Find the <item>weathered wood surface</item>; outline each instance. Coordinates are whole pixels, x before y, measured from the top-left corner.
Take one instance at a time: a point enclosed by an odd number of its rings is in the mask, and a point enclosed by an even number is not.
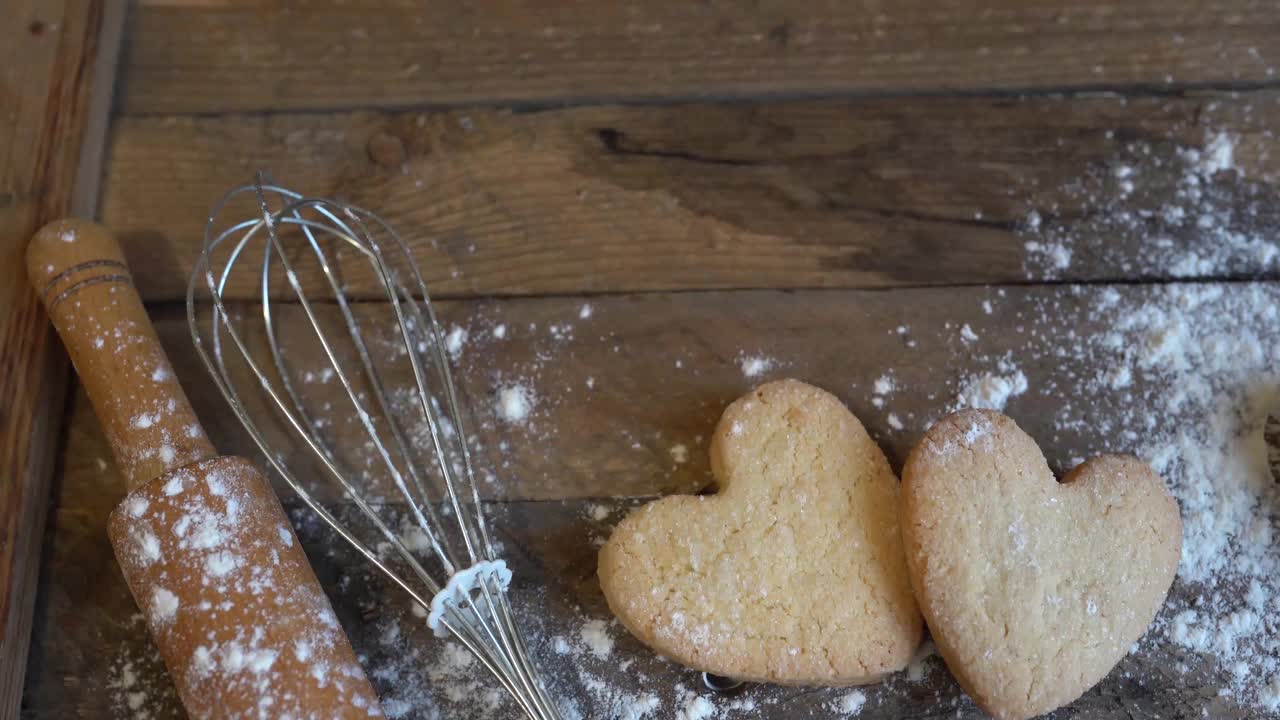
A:
[[[123,7],[107,10],[107,3],[88,0],[19,0],[4,7],[4,22],[0,24],[0,399],[0,718],[16,718],[22,690],[50,479],[53,473],[66,384],[66,364],[37,301],[25,278],[24,248],[37,227],[75,208],[92,207],[99,176],[96,166],[88,178],[77,176],[85,156],[97,157],[104,140],[108,103],[100,90],[113,71]]]
[[[1235,142],[1235,170],[1213,179],[1214,210],[1232,209],[1231,230],[1273,237],[1280,227],[1273,199],[1280,184],[1280,153],[1272,152],[1280,119],[1280,92],[1130,98],[1115,96],[899,98],[753,104],[596,107],[525,114],[485,111],[426,114],[335,113],[312,115],[121,118],[114,129],[102,217],[120,235],[144,298],[154,301],[182,298],[213,201],[261,168],[304,193],[340,197],[378,211],[409,241],[436,296],[726,288],[866,287],[1012,282],[1049,278],[1086,280],[1164,278],[1176,271],[1149,259],[1139,240],[1161,232],[1191,253],[1220,246],[1221,239],[1199,230],[1197,206],[1186,200],[1185,176],[1198,170],[1190,155],[1224,133]],[[1032,225],[1037,240],[1054,233],[1082,238],[1068,269],[1046,267],[1025,245]],[[342,279],[354,295],[378,294],[368,263],[347,256]],[[1276,275],[1270,256],[1244,253],[1226,270],[1232,277]],[[246,275],[229,287],[230,296],[253,296],[255,281]],[[319,276],[303,273],[304,283],[316,289]],[[257,210],[242,206],[239,217],[256,217]]]
[[[126,113],[194,113],[489,103],[551,103],[691,97],[730,97],[855,92],[1273,83],[1280,60],[1280,14],[1274,1],[1229,0],[1211,3],[1117,0],[996,2],[992,0],[909,0],[897,3],[666,1],[632,5],[585,2],[534,3],[458,0],[423,5],[402,0],[354,4],[328,0],[301,5],[233,0],[211,3],[146,0],[137,8],[121,106]]]
[[[723,407],[767,376],[746,377],[741,366],[755,356],[777,365],[767,375],[801,377],[841,395],[881,440],[897,468],[922,430],[940,416],[978,360],[955,361],[969,347],[958,335],[966,323],[983,339],[983,355],[1021,354],[1035,342],[1025,334],[1026,313],[1045,296],[1067,295],[1068,290],[1018,289],[953,288],[935,290],[644,294],[587,299],[558,297],[438,302],[445,332],[462,328],[468,335],[457,361],[459,390],[472,408],[482,463],[500,476],[500,485],[484,489],[502,499],[551,499],[697,492],[709,484],[706,442]],[[295,385],[306,394],[309,413],[324,420],[324,433],[347,467],[358,473],[372,468],[373,495],[392,496],[395,492],[341,387],[298,306],[276,305],[272,310],[289,363],[296,363]],[[184,307],[171,305],[152,310],[154,324],[214,445],[223,453],[250,452],[251,442],[207,376],[191,342]],[[230,347],[230,367],[250,414],[290,463],[305,462],[309,451],[292,437]],[[388,358],[403,352],[390,310],[380,303],[355,305],[374,355]],[[498,390],[520,384],[533,394],[528,422],[508,422],[498,416]],[[271,365],[257,305],[234,308],[259,364]],[[346,348],[344,367],[358,373],[335,306],[315,307],[339,352]],[[1054,400],[1051,394],[1019,418],[1035,437],[1050,435],[1057,414],[1041,411]],[[1056,468],[1096,447],[1097,437],[1058,436]],[[874,380],[891,371],[897,385],[910,389],[882,408],[874,405]],[[379,364],[390,388],[411,388],[412,374],[406,358]],[[428,449],[430,440],[405,394],[393,405],[406,409],[410,434]],[[884,425],[892,411],[910,432],[892,432]],[[1077,333],[1100,331],[1081,314]],[[684,445],[688,462],[676,462],[672,448]],[[1043,375],[1060,360],[1041,358]],[[1094,412],[1105,411],[1107,398],[1100,398]],[[321,496],[337,497],[319,481]],[[322,478],[319,468],[298,475]]]
[[[500,536],[517,570],[520,608],[562,697],[574,698],[587,717],[610,717],[608,697],[654,693],[669,711],[678,684],[695,689],[697,676],[654,657],[616,625],[608,630],[617,643],[608,659],[592,656],[577,640],[584,621],[610,619],[594,576],[596,547],[625,509],[656,493],[697,491],[709,485],[705,443],[723,406],[760,380],[793,375],[828,388],[845,400],[879,440],[897,468],[926,425],[952,402],[960,376],[991,370],[1009,352],[1027,377],[1029,390],[1009,401],[1007,412],[1040,441],[1052,466],[1059,471],[1092,450],[1130,450],[1119,427],[1103,422],[1062,422],[1063,392],[1101,370],[1067,350],[1100,329],[1089,308],[1105,288],[1023,287],[872,291],[684,293],[593,298],[585,319],[580,298],[492,299],[441,303],[443,321],[469,331],[458,361],[464,390],[477,405],[481,438],[490,449],[507,440],[506,453],[484,452],[482,461],[499,474],[507,494],[491,506]],[[108,718],[139,692],[156,718],[177,717],[171,694],[132,608],[105,541],[104,520],[124,487],[85,400],[75,401],[48,569],[48,586],[28,695],[29,718]],[[298,510],[301,538],[385,701],[417,709],[404,717],[430,717],[431,706],[450,718],[492,717],[473,689],[459,702],[446,698],[449,682],[484,680],[480,675],[438,677],[441,647],[411,617],[404,599],[368,572],[312,516]],[[1179,650],[1160,633],[1143,641],[1104,682],[1054,717],[1129,720],[1133,718],[1255,717],[1217,692],[1227,681],[1209,660]],[[869,690],[861,718],[980,717],[935,657],[916,681],[905,673]],[[158,308],[155,322],[181,380],[220,451],[256,455],[194,358],[180,307]],[[758,710],[736,712],[721,698],[721,717],[827,717],[838,692],[753,687],[746,692]],[[515,380],[526,384],[539,400],[526,424],[493,423],[488,399],[494,388]],[[1121,396],[1104,394],[1070,410],[1083,419],[1121,417]],[[1050,316],[1076,335],[1047,338],[1031,321]],[[891,369],[895,387],[882,406],[874,401],[874,381]],[[742,360],[767,357],[774,364],[756,377],[745,376]],[[316,379],[301,388],[319,400],[331,396],[332,384]],[[576,649],[568,656],[545,651],[555,636],[565,636]],[[1155,295],[1157,286],[1120,288],[1129,302]],[[343,442],[354,444],[358,437],[339,422],[332,427]],[[1192,598],[1196,589],[1177,583],[1174,596]],[[981,339],[971,346],[961,333],[964,323]],[[498,323],[506,326],[505,339],[492,337]],[[893,429],[889,413],[903,421],[904,430]]]

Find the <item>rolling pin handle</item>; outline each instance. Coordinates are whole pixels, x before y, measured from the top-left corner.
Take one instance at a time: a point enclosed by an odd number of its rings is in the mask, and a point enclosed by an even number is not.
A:
[[[137,292],[119,244],[106,228],[86,220],[58,220],[42,228],[29,243],[26,256],[29,278],[69,353],[131,490],[170,470],[214,457],[214,450],[174,375]]]

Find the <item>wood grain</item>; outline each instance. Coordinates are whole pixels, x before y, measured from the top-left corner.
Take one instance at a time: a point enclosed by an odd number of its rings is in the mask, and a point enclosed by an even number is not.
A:
[[[947,3],[919,0],[892,3],[668,1],[626,6],[591,2],[522,3],[499,0],[450,0],[426,6],[401,0],[354,4],[328,0],[300,5],[248,1],[184,2],[148,0],[138,5],[121,106],[127,114],[181,113],[525,103],[549,104],[651,99],[786,96],[839,93],[1273,83],[1280,60],[1280,14],[1274,1],[1229,0],[1207,3],[1148,0],[1027,1],[959,0]]]
[[[791,376],[822,386],[843,399],[885,449],[896,470],[925,428],[945,412],[974,373],[996,372],[997,358],[1016,358],[1034,390],[1011,400],[1007,410],[1032,437],[1043,438],[1052,469],[1063,473],[1078,459],[1100,451],[1133,452],[1119,433],[1092,429],[1089,418],[1130,416],[1120,390],[1089,398],[1088,416],[1076,417],[1060,407],[1064,390],[1097,373],[1080,357],[1064,357],[1080,343],[1091,343],[1114,329],[1087,308],[1104,287],[1023,286],[1002,288],[925,288],[882,291],[754,291],[462,300],[435,303],[445,331],[465,336],[454,364],[459,393],[473,412],[465,419],[479,447],[479,464],[495,473],[499,482],[481,485],[486,496],[507,501],[594,497],[637,497],[704,490],[710,483],[706,443],[723,407],[765,379]],[[272,305],[281,343],[312,417],[323,418],[322,435],[338,452],[340,463],[368,483],[374,496],[397,496],[363,428],[298,306]],[[213,385],[192,345],[184,307],[169,305],[152,310],[156,331],[214,444],[222,452],[262,457]],[[398,340],[393,313],[383,304],[365,303],[353,307],[388,387],[398,388],[391,406],[405,413],[408,435],[430,453],[426,430],[413,418],[412,375]],[[309,452],[293,438],[248,373],[228,348],[230,376],[249,412],[287,466],[304,468]],[[258,305],[246,303],[233,308],[237,326],[259,364],[270,365]],[[344,369],[357,368],[334,305],[314,307]],[[528,422],[509,422],[499,414],[499,391],[518,384],[532,398]],[[1118,297],[1136,306],[1162,292],[1159,285],[1119,286]],[[874,381],[888,374],[903,392],[877,402]],[[340,501],[318,469],[296,474],[316,478],[315,493],[329,501]],[[1049,318],[1080,340],[1043,338]],[[752,358],[762,358],[760,374],[748,376],[743,367]],[[966,325],[981,341],[976,347],[960,335]],[[888,426],[890,412],[904,425],[901,432]],[[201,332],[208,344],[207,313],[201,312]],[[366,390],[354,371],[349,378],[358,392]],[[1059,358],[1045,348],[1066,344]]]
[[[1077,354],[1048,350],[1046,342],[1072,346],[1099,329],[1088,310],[1103,292],[1118,292],[1125,307],[1162,292],[1155,286],[1113,288],[1020,287],[864,291],[657,293],[592,299],[588,318],[578,298],[489,299],[442,303],[444,322],[469,331],[458,361],[463,389],[477,405],[478,433],[489,450],[482,459],[502,480],[490,513],[518,577],[515,592],[523,623],[542,652],[559,696],[576,699],[588,717],[611,717],[597,688],[628,694],[656,693],[664,709],[675,707],[675,685],[696,688],[697,677],[655,657],[616,626],[608,628],[617,643],[608,658],[596,658],[584,649],[566,657],[545,651],[555,635],[577,646],[583,622],[610,619],[594,574],[596,547],[627,509],[657,493],[696,491],[709,485],[705,441],[725,404],[760,380],[790,375],[827,387],[847,402],[898,466],[925,427],[951,402],[960,377],[991,370],[1008,353],[1026,374],[1029,390],[1011,400],[1007,410],[1042,446],[1057,471],[1095,450],[1130,450],[1119,427],[1093,422],[1062,422],[1062,389],[1101,370]],[[84,395],[75,399],[49,572],[48,601],[29,694],[29,718],[106,718],[126,701],[125,664],[156,717],[171,717],[176,706],[139,627],[127,619],[129,600],[102,543],[106,514],[123,484]],[[432,675],[441,651],[391,586],[368,573],[316,518],[294,504],[293,517],[319,575],[384,701],[405,700],[427,717],[431,706],[448,718],[492,717],[473,691],[451,702]],[[1239,720],[1256,715],[1233,704],[1225,671],[1154,633],[1096,688],[1054,717],[1106,720],[1209,717]],[[981,717],[935,658],[916,682],[903,675],[867,690],[867,718]],[[155,326],[219,449],[252,455],[254,450],[210,388],[189,346],[181,307],[157,311]],[[786,690],[761,686],[747,691],[759,703],[756,713],[732,713],[721,699],[722,718],[828,717],[840,691]],[[538,398],[528,423],[512,425],[493,420],[490,399],[493,389],[518,379]],[[1078,335],[1049,339],[1019,325],[1050,312]],[[1121,397],[1103,393],[1078,409],[1090,418],[1121,417]],[[319,403],[333,400],[332,383],[317,376],[300,388]],[[874,380],[892,368],[895,387],[884,407],[875,403]],[[336,408],[330,431],[346,446],[358,442]],[[768,357],[774,365],[754,378],[744,376],[742,359]],[[295,336],[285,345],[304,358],[311,355]],[[1196,588],[1178,583],[1175,597],[1195,598]],[[975,347],[961,333],[963,323],[981,338]],[[361,311],[386,317],[386,310],[369,305]],[[486,682],[482,676],[466,674],[458,682]],[[506,328],[503,340],[492,336],[498,324]],[[893,428],[890,412],[903,422],[903,430]]]
[[[1273,130],[1280,122],[1280,92],[1137,98],[1089,95],[1011,98],[961,97],[589,108],[545,112],[351,113],[193,118],[122,118],[114,130],[103,204],[103,221],[119,234],[146,300],[181,299],[213,201],[261,167],[305,193],[344,198],[383,214],[409,241],[436,296],[458,296],[726,288],[869,287],[1017,282],[1033,279],[1103,280],[1170,277],[1178,268],[1152,259],[1140,240],[1163,233],[1189,254],[1220,252],[1223,241],[1197,224],[1201,211],[1231,210],[1230,230],[1271,239],[1280,226],[1274,202],[1280,167]],[[1221,134],[1234,140],[1237,171],[1190,178],[1208,189],[1199,204],[1186,200],[1186,178],[1197,171],[1190,154]],[[1069,269],[1060,271],[1027,252],[1028,239],[1073,237],[1076,247]],[[1216,270],[1232,277],[1264,276],[1278,271],[1267,255],[1243,253]],[[377,295],[368,263],[349,259],[341,265],[345,285],[356,296]],[[257,280],[247,273],[231,279],[229,296],[253,297]],[[319,288],[317,273],[302,271],[304,284]],[[257,210],[241,205],[237,218],[257,216]]]
[[[706,443],[723,407],[767,377],[802,377],[839,395],[868,426],[898,467],[915,441],[915,432],[890,432],[886,415],[893,411],[908,428],[921,430],[943,413],[975,358],[952,360],[968,347],[957,336],[964,323],[984,339],[984,355],[1027,354],[1029,338],[1015,330],[1029,309],[1049,297],[1083,307],[1070,288],[1010,288],[1003,291],[976,287],[889,291],[659,293],[591,298],[589,318],[581,318],[585,299],[560,297],[468,300],[436,303],[446,332],[465,331],[467,339],[455,364],[459,389],[474,413],[465,420],[477,438],[481,463],[501,480],[480,486],[487,496],[507,500],[648,496],[702,490],[710,483]],[[306,394],[309,415],[323,419],[322,435],[336,451],[341,465],[367,482],[374,497],[397,497],[397,492],[298,305],[279,305],[272,312],[297,387]],[[208,377],[192,346],[184,307],[171,305],[151,310],[158,334],[214,444],[222,452],[262,458]],[[353,307],[387,387],[402,389],[392,399],[422,453],[430,453],[429,437],[407,392],[413,377],[388,306],[364,302]],[[227,363],[248,412],[296,475],[314,479],[313,493],[332,502],[341,498],[240,362]],[[1035,438],[1055,434],[1054,396],[1045,388],[1045,398],[1026,398],[1017,417]],[[258,305],[242,304],[233,313],[259,364],[271,366]],[[315,310],[344,368],[359,368],[335,305],[319,305]],[[498,410],[500,389],[519,385],[533,402],[528,422],[508,422]],[[1059,434],[1056,468],[1114,439]],[[874,405],[873,382],[892,368],[897,383],[917,391],[895,396],[892,409]],[[766,357],[774,366],[760,376],[746,377],[741,364],[751,357]],[[1077,332],[1086,336],[1097,328],[1079,311]],[[350,379],[357,391],[368,392],[355,372]],[[1027,374],[1051,372],[1047,365],[1026,370]],[[1099,414],[1108,408],[1106,397],[1096,400]],[[1085,372],[1062,364],[1061,373]],[[912,328],[909,336],[899,336],[898,327]]]
[[[49,483],[54,467],[66,379],[66,366],[35,296],[26,283],[22,256],[27,241],[39,226],[75,206],[91,205],[97,189],[97,173],[76,185],[83,154],[103,145],[103,136],[86,129],[100,126],[110,104],[92,86],[113,70],[124,6],[89,0],[20,0],[5,6],[0,27],[0,201],[0,397],[4,408],[0,412],[0,624],[0,718],[17,718],[25,670]]]

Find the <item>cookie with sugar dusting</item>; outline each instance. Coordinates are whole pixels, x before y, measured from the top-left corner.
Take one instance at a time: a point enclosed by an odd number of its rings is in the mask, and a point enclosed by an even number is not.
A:
[[[831,394],[793,379],[765,384],[728,407],[711,442],[711,464],[720,489],[714,496],[670,496],[641,507],[621,522],[599,555],[599,578],[612,611],[636,637],[660,653],[692,668],[735,678],[795,685],[846,685],[870,682],[906,666],[922,636],[922,622],[911,593],[898,522],[898,481],[879,447],[845,406]]]
[[[1104,677],[1140,638],[1162,604],[1176,572],[1181,549],[1181,523],[1177,505],[1158,474],[1134,457],[1109,455],[1092,458],[1057,482],[1037,444],[1007,416],[987,410],[967,410],[942,418],[925,435],[904,466],[902,497],[903,535],[915,593],[938,649],[957,680],[983,709],[1000,720],[1021,720],[1068,704]]]

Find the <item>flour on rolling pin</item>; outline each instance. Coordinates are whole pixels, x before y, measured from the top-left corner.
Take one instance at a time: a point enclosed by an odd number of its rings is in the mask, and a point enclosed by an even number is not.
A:
[[[251,701],[261,717],[290,717],[305,710],[295,702],[300,691],[333,693],[348,707],[367,708],[369,718],[382,714],[347,646],[342,630],[324,595],[296,577],[296,567],[281,560],[299,551],[293,531],[278,515],[259,511],[268,492],[254,466],[239,458],[220,458],[169,473],[165,482],[152,484],[131,494],[111,517],[110,532],[116,540],[117,556],[132,586],[146,589],[138,599],[180,687],[197,696],[230,693]],[[298,625],[299,617],[311,619]]]
[[[121,249],[106,228],[78,221],[58,221],[40,230],[27,249],[28,273],[79,374],[131,491],[108,520],[108,533],[128,586],[144,616],[189,716],[196,718],[382,718],[380,706],[266,479],[247,459],[216,456],[172,371],[131,280]]]
[[[180,425],[161,421],[170,417],[185,418],[191,413],[190,407],[179,407],[183,397],[162,386],[175,385],[177,381],[166,357],[150,343],[150,327],[142,327],[130,320],[122,320],[113,327],[96,327],[95,315],[80,320],[92,336],[95,348],[119,358],[130,358],[134,366],[134,384],[122,383],[109,401],[113,414],[117,415],[137,441],[121,444],[129,450],[117,459],[126,475],[134,475],[142,465],[157,462],[167,466],[178,466],[200,459],[198,453],[192,451],[191,444],[203,437],[203,431],[195,421]],[[110,440],[119,433],[115,424],[103,424]],[[80,300],[72,300],[68,303],[74,312],[79,309]]]
[[[135,290],[121,250],[104,228],[87,223],[63,221],[45,227],[31,244],[28,260],[29,274],[67,350],[131,489],[169,470],[215,455],[173,372]]]

